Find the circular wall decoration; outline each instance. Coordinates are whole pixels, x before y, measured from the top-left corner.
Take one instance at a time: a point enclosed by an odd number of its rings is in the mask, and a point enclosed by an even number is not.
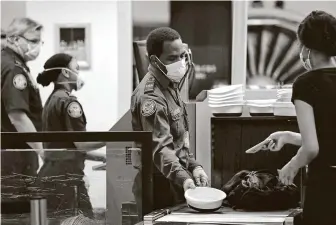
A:
[[[293,83],[296,78],[305,71],[300,61],[299,55],[300,47],[296,35],[297,28],[300,22],[304,17],[293,12],[277,8],[250,8],[248,16],[248,29],[247,52],[247,70],[246,81],[247,85],[266,85],[289,84]]]

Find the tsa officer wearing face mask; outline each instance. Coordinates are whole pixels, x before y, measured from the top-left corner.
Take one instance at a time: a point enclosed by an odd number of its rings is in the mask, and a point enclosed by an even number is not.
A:
[[[41,130],[41,121],[42,105],[38,86],[35,80],[32,76],[26,63],[35,59],[39,56],[40,48],[42,43],[41,38],[42,25],[28,18],[19,18],[13,20],[6,32],[6,46],[1,52],[1,132],[35,132]],[[30,176],[36,176],[38,165],[38,156],[34,150],[16,152],[3,150],[1,154],[1,172],[2,177],[14,175],[12,173]],[[7,200],[2,199],[2,213],[18,212],[29,211],[29,202],[19,206],[10,206],[3,203]],[[42,143],[27,143],[18,141],[12,144],[12,149],[34,149],[37,151],[42,148]],[[6,182],[11,182],[10,179],[2,180],[2,192],[7,193]],[[16,186],[22,186],[21,190],[25,189],[26,184],[16,183]],[[14,191],[9,188],[8,191],[13,194]],[[13,186],[13,184],[8,184],[8,186]]]
[[[38,175],[40,179],[42,188],[49,188],[54,189],[54,195],[48,195],[47,200],[48,210],[55,211],[74,209],[76,203],[79,209],[88,217],[92,217],[92,207],[84,180],[84,166],[85,158],[89,151],[98,149],[104,147],[106,143],[88,142],[71,142],[64,140],[64,142],[44,142],[44,149],[65,149],[70,151],[45,151],[44,156],[44,163]],[[51,83],[54,83],[54,90],[48,98],[45,104],[42,115],[42,125],[43,131],[86,131],[86,117],[82,106],[78,100],[72,93],[72,91],[80,91],[85,84],[79,75],[79,67],[76,59],[67,54],[59,53],[48,59],[44,65],[44,71],[38,75],[37,82],[43,86],[47,86]],[[74,186],[77,186],[78,199],[76,199]],[[51,181],[48,177],[54,177]]]
[[[150,60],[149,71],[135,90],[132,96],[131,102],[132,122],[133,130],[138,131],[152,131],[153,135],[153,157],[154,163],[161,173],[171,181],[176,202],[184,201],[182,186],[185,191],[196,186],[206,186],[208,183],[208,178],[200,164],[199,165],[189,152],[189,122],[187,116],[186,105],[182,100],[178,90],[178,85],[185,74],[187,70],[185,55],[186,51],[178,32],[170,28],[164,27],[153,30],[149,35],[147,39],[147,50]]]

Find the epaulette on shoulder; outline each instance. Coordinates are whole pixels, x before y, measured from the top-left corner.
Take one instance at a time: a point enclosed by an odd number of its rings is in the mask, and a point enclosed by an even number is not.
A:
[[[147,81],[145,85],[144,91],[145,95],[147,93],[152,93],[154,92],[155,84],[155,79],[154,77],[150,77]]]
[[[14,67],[19,68],[24,71],[26,72],[27,71],[22,64],[18,63],[17,64],[15,60]]]
[[[57,90],[52,94],[63,99],[68,99],[70,97],[71,99],[70,94],[71,93],[67,91],[62,89],[59,89]]]
[[[77,99],[77,97],[69,92],[66,93],[68,94],[70,98]]]
[[[16,60],[14,62],[15,67],[16,66],[22,68],[24,68],[24,66],[20,61]]]

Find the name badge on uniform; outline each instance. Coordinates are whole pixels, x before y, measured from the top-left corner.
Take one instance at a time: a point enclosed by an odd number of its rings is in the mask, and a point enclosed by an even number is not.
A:
[[[189,133],[187,130],[184,134],[184,147],[188,149],[190,148],[190,140]]]
[[[180,111],[181,113],[180,108],[176,108],[173,112],[172,110],[171,116],[172,114],[172,119],[175,120],[177,120],[180,116]]]

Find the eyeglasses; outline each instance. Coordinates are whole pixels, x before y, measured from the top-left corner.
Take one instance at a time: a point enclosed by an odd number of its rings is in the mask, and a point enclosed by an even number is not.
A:
[[[39,39],[29,39],[21,35],[19,37],[23,38],[24,39],[29,42],[33,43],[34,44],[42,44],[43,46],[44,43],[45,42]]]

